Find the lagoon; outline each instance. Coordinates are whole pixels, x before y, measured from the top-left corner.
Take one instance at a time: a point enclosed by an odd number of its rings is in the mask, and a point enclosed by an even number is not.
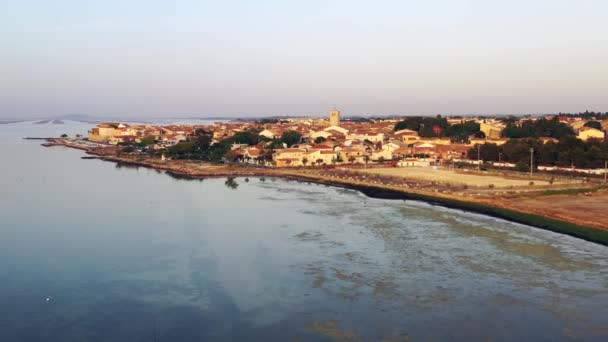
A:
[[[154,170],[122,167],[98,160],[81,160],[82,152],[61,147],[43,148],[38,141],[24,141],[21,137],[85,133],[90,125],[66,121],[65,125],[34,125],[30,122],[0,125],[0,149],[3,161],[0,176],[0,269],[3,273],[0,288],[0,341],[144,341],[257,340],[486,340],[604,340],[608,338],[608,248],[579,239],[489,217],[417,202],[375,199],[352,190],[271,178],[180,180]]]

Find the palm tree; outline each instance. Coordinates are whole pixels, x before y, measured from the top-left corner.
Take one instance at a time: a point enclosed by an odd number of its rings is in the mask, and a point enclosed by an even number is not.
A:
[[[308,162],[308,158],[307,157],[303,157],[302,159],[302,163],[305,167]]]

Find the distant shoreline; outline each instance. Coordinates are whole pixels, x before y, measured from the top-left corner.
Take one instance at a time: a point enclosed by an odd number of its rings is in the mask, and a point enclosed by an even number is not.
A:
[[[603,229],[530,212],[527,212],[496,203],[472,199],[463,200],[461,196],[451,193],[436,193],[431,191],[411,188],[406,189],[386,184],[376,184],[354,180],[325,177],[305,170],[249,167],[218,165],[178,161],[162,161],[158,159],[135,159],[122,156],[106,155],[91,149],[70,143],[62,139],[48,139],[48,143],[43,146],[54,146],[58,145],[80,149],[100,160],[114,162],[120,166],[127,166],[144,167],[162,171],[168,175],[176,178],[195,179],[234,177],[278,177],[293,180],[333,186],[356,190],[372,198],[411,200],[416,200],[451,208],[482,214],[563,234],[572,236],[603,245],[608,246],[608,229]]]

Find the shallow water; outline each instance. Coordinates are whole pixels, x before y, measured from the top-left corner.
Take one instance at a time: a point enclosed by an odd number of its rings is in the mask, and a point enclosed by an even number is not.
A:
[[[373,199],[351,190],[269,178],[235,179],[236,188],[225,185],[226,179],[178,180],[150,169],[117,167],[113,163],[81,159],[82,151],[40,147],[40,141],[23,141],[20,137],[84,133],[89,126],[70,122],[65,125],[34,125],[27,123],[0,125],[0,147],[3,157],[0,181],[0,271],[0,341],[120,341],[277,340],[518,340],[604,340],[608,338],[608,248],[585,241],[485,216],[415,202]]]

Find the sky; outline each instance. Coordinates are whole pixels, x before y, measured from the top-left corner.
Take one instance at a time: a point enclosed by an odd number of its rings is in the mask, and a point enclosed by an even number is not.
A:
[[[608,0],[510,0],[506,1],[478,0],[373,0],[258,0],[254,1],[154,0],[0,0],[0,118],[17,118],[84,114],[110,117],[323,115],[336,106],[346,115],[508,114],[575,112],[588,110],[608,112]]]

